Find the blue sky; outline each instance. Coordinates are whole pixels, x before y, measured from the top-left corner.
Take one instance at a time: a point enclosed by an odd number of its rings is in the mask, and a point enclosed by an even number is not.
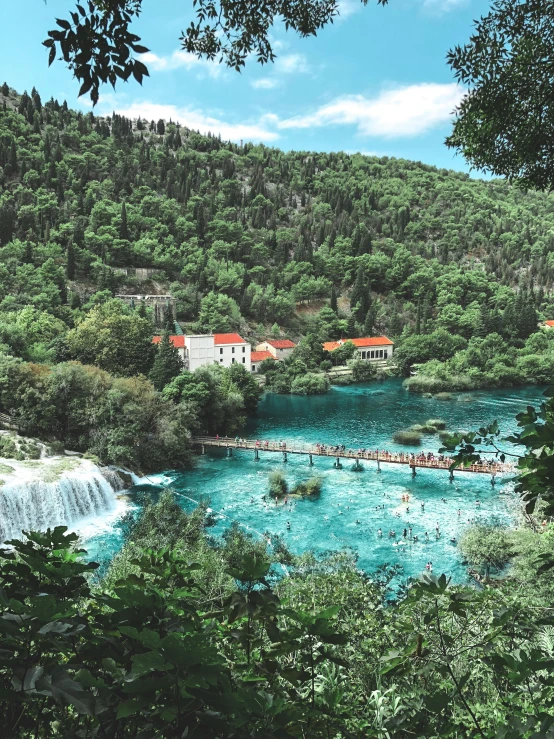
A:
[[[451,112],[463,92],[455,83],[444,58],[449,47],[469,40],[473,19],[485,13],[489,4],[481,0],[393,0],[384,8],[370,1],[366,8],[357,0],[341,0],[341,16],[315,38],[301,39],[277,26],[272,33],[278,57],[274,65],[261,66],[253,59],[241,74],[217,64],[200,61],[179,50],[178,36],[192,18],[192,0],[144,0],[143,14],[133,27],[152,51],[146,56],[151,75],[141,87],[135,83],[121,84],[115,93],[106,86],[96,109],[100,113],[120,112],[135,117],[174,119],[196,130],[218,132],[226,139],[259,141],[288,150],[348,151],[401,157],[464,171],[468,166],[443,145],[450,128]],[[21,92],[35,85],[45,100],[51,96],[67,100],[71,107],[90,109],[86,99],[77,99],[78,84],[61,61],[47,67],[47,54],[41,43],[57,17],[67,17],[74,4],[68,0],[20,0],[4,4],[0,29],[0,79]]]

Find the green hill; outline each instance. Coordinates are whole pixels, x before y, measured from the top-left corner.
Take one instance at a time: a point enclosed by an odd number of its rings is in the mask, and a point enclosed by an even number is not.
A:
[[[178,320],[201,323],[203,328],[239,327],[278,324],[297,337],[310,327],[315,311],[302,309],[317,301],[330,301],[335,289],[345,319],[349,311],[348,298],[359,274],[354,297],[358,327],[398,335],[408,326],[423,332],[432,320],[464,335],[477,324],[482,306],[503,312],[515,297],[513,291],[534,289],[533,301],[538,309],[550,314],[554,269],[554,196],[517,190],[502,181],[483,182],[458,173],[403,160],[337,153],[289,152],[248,144],[238,146],[164,122],[131,121],[116,115],[104,119],[71,110],[54,100],[42,103],[38,92],[18,96],[4,85],[0,99],[0,262],[2,266],[0,312],[32,304],[71,325],[73,312],[96,291],[170,291],[178,300]],[[211,290],[236,302],[238,310],[218,321],[213,312],[229,312],[229,302],[201,311]],[[141,285],[118,268],[155,268],[154,283]],[[328,334],[342,333],[346,326],[328,325]]]

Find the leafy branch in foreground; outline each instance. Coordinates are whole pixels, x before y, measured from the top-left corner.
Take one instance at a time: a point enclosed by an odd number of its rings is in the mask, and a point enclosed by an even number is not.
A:
[[[554,9],[550,0],[527,0],[520,2],[496,0],[488,14],[475,23],[475,31],[469,42],[450,51],[447,59],[458,81],[470,89],[458,107],[452,134],[447,138],[447,145],[457,149],[473,166],[516,181],[522,186],[550,190],[554,187],[553,127],[552,72],[554,41]]]
[[[480,461],[483,454],[490,455],[502,462],[508,457],[517,459],[517,477],[515,489],[525,504],[527,514],[534,511],[539,499],[544,502],[546,515],[554,515],[554,388],[550,388],[543,394],[548,398],[537,410],[531,406],[516,416],[519,431],[502,439],[497,420],[488,426],[454,439],[453,443],[440,449],[441,453],[454,451],[452,468],[469,465]],[[502,449],[500,445],[504,441],[524,448],[524,452],[520,454],[513,450]]]
[[[248,56],[255,55],[259,63],[264,64],[276,59],[270,39],[271,30],[278,20],[302,37],[313,36],[340,13],[337,0],[203,0],[192,0],[196,18],[182,34],[179,41],[186,52],[211,61],[218,61],[238,71],[244,66]],[[140,44],[141,39],[129,30],[130,24],[141,12],[143,0],[89,0],[70,14],[72,20],[56,19],[57,28],[48,32],[49,38],[42,43],[49,49],[49,64],[53,62],[59,49],[65,62],[81,83],[80,95],[88,93],[94,105],[98,101],[100,84],[110,82],[114,88],[118,78],[127,81],[132,75],[141,85],[143,77],[149,74],[144,62],[132,56],[145,53],[149,50]],[[378,4],[385,5],[389,0],[377,0]],[[364,6],[369,0],[359,0]]]

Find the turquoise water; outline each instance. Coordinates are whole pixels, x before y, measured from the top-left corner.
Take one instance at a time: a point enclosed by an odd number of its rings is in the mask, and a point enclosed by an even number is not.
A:
[[[403,577],[417,576],[431,560],[434,573],[444,572],[463,582],[466,572],[455,543],[472,520],[509,522],[513,519],[516,503],[510,479],[501,479],[493,489],[489,476],[457,472],[452,483],[444,470],[419,470],[414,479],[407,466],[383,464],[379,474],[374,463],[364,461],[362,473],[353,471],[353,464],[343,459],[343,469],[333,469],[333,458],[314,458],[314,467],[309,466],[307,457],[289,454],[285,465],[280,454],[260,452],[259,462],[254,459],[254,451],[235,451],[230,459],[221,450],[200,457],[194,471],[169,473],[151,479],[157,484],[172,484],[186,510],[202,499],[207,499],[217,518],[213,532],[220,535],[234,519],[257,535],[280,535],[294,553],[311,549],[317,552],[349,548],[357,554],[359,566],[369,572],[384,563],[403,565]],[[471,430],[497,419],[506,434],[516,429],[514,416],[528,405],[538,405],[543,395],[538,387],[461,394],[446,402],[406,393],[398,379],[384,382],[332,389],[328,395],[304,397],[267,394],[261,401],[257,418],[251,420],[243,435],[253,438],[333,444],[342,443],[351,448],[410,449],[392,443],[393,432],[432,418],[444,418],[449,430]],[[282,468],[290,485],[316,474],[323,478],[322,494],[318,500],[299,500],[292,507],[263,502],[262,496],[267,493],[269,471]],[[103,561],[121,546],[122,532],[118,522],[84,543],[92,556]],[[436,452],[441,444],[437,436],[424,437],[421,449]],[[145,487],[132,490],[129,498],[150,493]],[[409,527],[419,540],[414,542],[402,534]],[[401,500],[406,493],[411,497],[408,504]],[[441,538],[436,537],[437,523],[440,528]],[[397,537],[387,537],[392,528]]]

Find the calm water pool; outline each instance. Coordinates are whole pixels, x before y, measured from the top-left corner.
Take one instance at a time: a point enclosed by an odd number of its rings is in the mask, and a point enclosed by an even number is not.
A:
[[[197,469],[183,473],[171,472],[150,479],[154,483],[173,486],[184,508],[189,509],[202,499],[208,499],[217,521],[213,533],[220,534],[235,520],[258,535],[280,534],[295,553],[310,549],[320,552],[348,547],[357,554],[359,566],[369,572],[382,563],[402,564],[404,577],[418,575],[431,560],[434,572],[446,572],[460,582],[467,577],[453,538],[458,539],[472,520],[492,520],[509,523],[513,519],[516,503],[509,479],[500,480],[493,489],[488,476],[457,472],[454,482],[449,482],[447,471],[421,470],[413,479],[408,467],[383,464],[379,474],[374,463],[365,462],[363,472],[354,472],[352,464],[343,459],[343,469],[333,469],[333,458],[314,458],[314,466],[310,468],[306,457],[290,455],[285,466],[279,454],[261,453],[257,462],[252,451],[235,451],[230,459],[217,450],[198,459]],[[449,430],[475,429],[497,418],[504,433],[515,430],[515,415],[529,405],[539,405],[543,391],[536,387],[513,390],[484,391],[462,394],[447,402],[406,393],[398,379],[389,381],[334,389],[325,396],[306,397],[266,395],[260,404],[258,416],[250,422],[244,433],[252,438],[344,444],[348,447],[407,449],[391,442],[394,432],[430,418],[443,418]],[[269,471],[281,468],[291,484],[316,474],[322,477],[323,487],[320,499],[299,501],[291,507],[264,503],[262,496],[267,493]],[[123,534],[117,520],[83,542],[92,557],[104,561],[120,548]],[[424,437],[421,449],[436,451],[440,446],[439,438],[431,436]],[[404,540],[403,531],[410,528],[419,541]],[[409,504],[402,502],[402,495],[410,494]],[[436,524],[440,526],[441,538],[435,537]],[[394,539],[387,536],[390,529],[397,531]],[[140,489],[130,491],[131,502]]]

